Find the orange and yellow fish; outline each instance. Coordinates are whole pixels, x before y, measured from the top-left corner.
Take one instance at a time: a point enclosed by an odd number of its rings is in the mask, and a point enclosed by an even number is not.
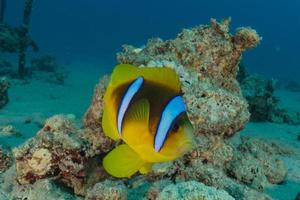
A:
[[[153,163],[168,161],[173,160],[181,156],[191,149],[193,145],[193,128],[188,118],[184,101],[182,97],[179,78],[175,71],[169,68],[155,67],[140,68],[130,65],[123,64],[116,66],[112,74],[111,79],[104,97],[104,110],[102,124],[104,132],[107,136],[115,140],[121,140],[125,143],[119,145],[110,152],[103,160],[103,166],[108,173],[115,177],[129,177],[137,172],[146,173],[150,171]]]

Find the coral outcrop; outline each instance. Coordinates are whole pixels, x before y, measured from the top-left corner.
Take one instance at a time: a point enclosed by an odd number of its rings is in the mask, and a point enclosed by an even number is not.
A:
[[[7,79],[3,77],[1,78],[0,76],[0,109],[5,106],[8,102],[9,100],[8,95],[9,83]]]
[[[233,159],[227,164],[227,173],[235,179],[248,185],[252,188],[263,191],[263,190],[268,183],[274,184],[278,184],[284,181],[287,174],[287,169],[281,160],[276,157],[276,149],[275,149],[264,142],[255,139],[243,138],[243,142],[237,148],[233,155]]]
[[[103,179],[106,174],[100,169],[96,169],[101,165],[90,159],[97,153],[101,153],[101,151],[94,149],[91,141],[98,139],[86,130],[81,130],[76,127],[69,117],[61,115],[57,115],[47,120],[43,128],[38,132],[36,137],[29,140],[20,147],[13,150],[16,161],[17,179],[19,183],[23,184],[34,183],[40,179],[52,177],[72,188],[76,194],[85,194],[87,182],[93,182],[93,180]],[[90,178],[87,174],[94,170],[98,170],[98,177],[94,174]]]
[[[128,196],[127,192],[127,188],[123,182],[114,181],[106,180],[107,181],[97,183],[87,194],[85,200],[96,200],[94,199],[108,200],[112,199],[117,200],[127,200],[127,196]]]
[[[280,105],[280,99],[274,95],[275,89],[276,81],[272,79],[267,79],[260,75],[247,73],[246,68],[242,65],[240,65],[240,70],[238,74],[238,80],[239,80],[243,96],[245,97],[249,105],[249,111],[251,114],[250,120],[257,122],[266,121],[279,123],[298,124],[300,123],[300,113],[294,112],[290,112],[282,107]]]
[[[138,66],[155,66],[170,67],[175,69],[181,77],[182,84],[182,88],[189,112],[188,113],[197,131],[197,134],[214,134],[230,136],[242,128],[248,120],[249,116],[247,108],[247,103],[241,95],[239,86],[236,78],[240,57],[242,52],[249,48],[255,47],[259,43],[260,38],[256,32],[250,28],[241,28],[237,30],[237,34],[233,37],[229,32],[229,25],[230,19],[218,23],[213,19],[210,26],[200,26],[192,29],[188,29],[179,34],[176,39],[164,41],[160,39],[151,39],[144,48],[138,49],[128,45],[124,46],[123,52],[118,53],[118,59],[119,63],[123,63],[132,64]],[[91,105],[96,108],[90,108],[94,113],[101,114],[101,107]],[[106,86],[99,86],[95,89],[104,90]],[[93,124],[99,123],[99,117]],[[105,91],[100,91],[95,93],[97,94]],[[102,81],[101,85],[106,82]]]
[[[232,197],[226,192],[222,190],[217,190],[216,188],[210,187],[198,182],[192,181],[188,181],[190,182],[183,182],[175,184],[171,184],[164,188],[158,195],[157,200],[176,200],[181,199],[190,200],[194,199],[203,200],[234,200],[234,198]]]
[[[123,52],[118,54],[118,63],[127,63],[142,67],[149,67],[153,66],[173,68],[179,74],[182,85],[182,89],[188,110],[188,114],[195,128],[197,147],[183,158],[171,162],[154,165],[153,171],[145,177],[152,185],[146,193],[146,199],[156,199],[161,191],[166,185],[158,180],[172,180],[176,182],[194,180],[225,190],[236,199],[271,199],[266,195],[262,194],[256,188],[252,189],[244,184],[233,179],[227,175],[226,165],[234,159],[235,148],[226,142],[226,136],[231,136],[243,127],[249,118],[248,105],[241,92],[236,79],[240,57],[242,52],[249,48],[255,47],[261,39],[252,28],[239,28],[233,37],[229,32],[229,19],[218,23],[213,19],[210,26],[201,26],[181,32],[176,39],[164,41],[160,39],[151,39],[144,48],[136,48],[128,45],[124,46]],[[91,105],[84,118],[84,126],[102,135],[101,120],[103,105],[102,99],[110,77],[105,76],[96,87]]]
[[[119,62],[133,64],[137,66],[144,65],[149,66],[149,61],[171,61],[191,69],[194,69],[197,73],[200,79],[208,78],[216,85],[222,88],[225,88],[231,91],[235,91],[239,90],[236,80],[236,76],[238,68],[237,65],[239,62],[241,54],[247,49],[255,47],[260,42],[260,38],[256,32],[256,31],[250,28],[238,28],[234,36],[229,33],[229,29],[230,19],[226,19],[219,23],[213,18],[210,25],[199,26],[195,28],[182,30],[184,32],[179,33],[176,39],[164,41],[160,39],[151,39],[143,49],[137,49],[132,46],[126,45],[124,47],[123,52],[119,53],[117,57]]]
[[[3,136],[8,137],[6,136],[11,136],[22,137],[21,133],[13,126],[11,125],[6,125],[4,126],[0,126],[0,137]]]
[[[73,194],[66,192],[66,190],[52,180],[49,179],[39,180],[33,184],[29,184],[23,185],[18,184],[15,178],[16,175],[15,166],[13,166],[3,174],[0,175],[0,200],[16,199],[20,199],[24,200],[25,199],[36,200],[40,199],[49,200],[57,199],[72,200],[79,200],[83,198],[74,196]]]
[[[159,180],[168,179],[177,182],[191,180],[201,182],[207,185],[216,187],[225,190],[232,196],[237,199],[271,199],[270,197],[260,192],[264,190],[266,183],[273,183],[275,184],[284,181],[287,171],[282,162],[276,158],[276,154],[281,154],[273,147],[261,141],[245,139],[238,147],[235,147],[230,143],[222,141],[213,141],[207,142],[203,141],[201,146],[183,158],[172,162],[157,164],[153,167],[153,171],[147,175],[148,180],[156,182]],[[237,170],[239,177],[233,176],[230,170],[233,168]],[[237,160],[236,162],[237,157],[243,157],[245,160]],[[148,190],[153,194],[155,191],[153,188]],[[244,153],[247,151],[252,153]],[[265,182],[258,182],[262,180]],[[249,183],[246,182],[247,179]]]
[[[5,148],[1,146],[0,147],[0,174],[7,170],[13,163],[13,160],[11,152],[6,148]]]
[[[92,131],[96,133],[96,138],[92,141],[94,142],[93,146],[95,147],[100,146],[102,151],[107,152],[114,146],[114,141],[104,135],[101,122],[102,122],[103,105],[103,101],[102,100],[104,96],[105,91],[109,81],[109,77],[108,76],[104,76],[100,81],[98,85],[95,87],[91,105],[90,106],[84,116],[83,121],[84,126]]]

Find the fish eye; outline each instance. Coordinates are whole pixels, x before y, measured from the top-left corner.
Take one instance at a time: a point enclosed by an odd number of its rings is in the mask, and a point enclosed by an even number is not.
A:
[[[171,128],[173,132],[177,132],[179,128],[179,124],[176,122],[172,125],[172,128]]]

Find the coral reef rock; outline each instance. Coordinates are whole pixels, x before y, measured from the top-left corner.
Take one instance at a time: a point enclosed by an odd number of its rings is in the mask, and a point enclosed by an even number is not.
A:
[[[255,47],[259,43],[260,38],[254,30],[249,28],[242,28],[238,29],[237,34],[233,37],[229,32],[229,19],[218,23],[213,19],[211,25],[201,26],[191,29],[187,29],[178,35],[176,39],[164,41],[160,39],[151,39],[144,48],[140,49],[125,44],[123,52],[118,53],[118,59],[119,63],[132,64],[138,66],[155,66],[170,67],[175,69],[181,77],[182,88],[189,112],[188,113],[197,131],[197,134],[214,134],[230,136],[242,128],[249,118],[249,113],[247,107],[247,103],[241,94],[239,86],[236,77],[238,69],[238,65],[242,52],[249,48]],[[102,107],[99,101],[95,103],[94,100],[104,94],[107,81],[107,77],[105,77],[96,88],[94,99],[92,104],[84,120],[89,122],[88,126],[95,125],[100,123],[99,119],[102,112]],[[91,117],[91,119],[85,119]]]
[[[114,148],[114,141],[104,135],[101,122],[102,122],[103,105],[103,101],[102,100],[107,86],[109,81],[109,77],[108,76],[104,76],[96,86],[94,90],[94,93],[91,104],[84,116],[83,121],[84,127],[88,128],[94,132],[96,137],[93,141],[96,142],[92,145],[96,147],[101,145],[101,151],[106,152],[110,151],[113,146]]]
[[[268,183],[274,184],[278,184],[284,181],[287,174],[287,169],[282,161],[275,157],[277,153],[275,148],[259,140],[246,138],[242,138],[243,142],[237,148],[234,154],[233,158],[227,165],[227,173],[233,177],[237,180],[244,183],[257,190],[263,191],[265,187]]]
[[[4,107],[8,102],[9,101],[8,94],[9,83],[7,79],[3,77],[1,78],[0,76],[0,109]]]
[[[13,150],[16,161],[17,179],[19,183],[24,184],[33,183],[40,179],[53,177],[73,189],[76,194],[85,195],[87,184],[100,180],[106,175],[103,171],[98,171],[98,177],[93,174],[89,178],[89,174],[98,167],[101,166],[90,159],[97,153],[101,153],[101,151],[92,148],[98,148],[94,145],[93,147],[93,140],[99,139],[90,132],[86,130],[79,130],[68,116],[58,115],[50,118],[46,121],[44,126],[37,134],[35,138],[30,139],[20,147]]]
[[[22,137],[22,135],[14,126],[10,125],[6,125],[4,126],[0,126],[0,137],[3,136],[11,136]]]
[[[262,76],[254,74],[248,74],[244,66],[240,64],[240,69],[238,75],[238,80],[239,80],[243,96],[247,99],[249,106],[249,111],[251,114],[251,118],[250,116],[251,121],[259,122],[266,121],[274,122],[279,123],[300,124],[300,113],[294,112],[289,112],[283,108],[279,105],[280,99],[274,95],[276,80],[269,80]]]
[[[251,187],[230,177],[226,173],[226,167],[234,158],[235,148],[227,142],[227,138],[243,128],[249,119],[248,103],[243,96],[236,78],[241,55],[246,49],[255,47],[261,41],[256,31],[250,28],[239,28],[234,36],[229,33],[229,20],[224,20],[220,23],[210,20],[212,24],[185,30],[178,35],[176,39],[164,41],[160,39],[150,39],[145,47],[141,48],[125,45],[123,51],[117,54],[119,63],[135,65],[141,67],[149,67],[153,66],[173,68],[179,74],[182,85],[182,90],[187,106],[189,116],[194,126],[196,145],[195,149],[183,157],[171,162],[155,164],[150,173],[145,176],[136,176],[142,181],[147,180],[151,186],[145,195],[145,199],[155,199],[169,192],[169,188],[164,194],[160,192],[170,184],[170,190],[176,190],[173,195],[182,195],[181,192],[190,188],[182,182],[183,186],[172,185],[171,181],[176,182],[195,181],[224,190],[234,198],[247,200],[254,199],[271,199],[270,197]],[[92,102],[83,119],[84,127],[102,136],[97,143],[106,143],[111,145],[104,145],[107,149],[101,150],[106,152],[112,148],[114,142],[104,136],[101,123],[103,108],[103,96],[109,81],[109,76],[104,76],[96,86]],[[206,188],[206,186],[196,184],[196,187]]]
[[[226,192],[222,190],[219,190],[215,188],[207,186],[201,183],[193,181],[188,181],[190,182],[183,182],[169,185],[162,190],[158,195],[158,196],[157,200],[175,200],[179,199],[186,200],[191,200],[195,199],[200,200],[233,200],[235,199]]]
[[[15,171],[15,165],[8,170],[4,174],[0,175],[0,200],[19,199],[38,200],[42,199],[47,200],[51,200],[55,199],[62,200],[79,200],[83,198],[77,197],[65,190],[57,184],[54,183],[54,181],[46,179],[44,180],[39,180],[33,184],[25,185],[21,185],[16,182],[15,177],[16,176]]]
[[[117,200],[127,200],[127,189],[125,185],[121,182],[115,181],[105,180],[107,181],[97,183],[92,189],[93,190],[88,191],[86,196],[85,200],[108,200],[112,199]]]
[[[283,183],[287,174],[287,170],[282,161],[277,158],[283,155],[290,153],[280,148],[275,144],[269,144],[260,140],[249,138],[243,138],[240,144],[236,147],[222,140],[215,141],[212,138],[208,143],[203,136],[202,143],[198,142],[201,146],[184,157],[172,162],[155,164],[151,173],[147,175],[149,181],[157,182],[159,180],[169,179],[177,182],[189,180],[193,180],[204,183],[204,184],[225,190],[232,196],[237,199],[272,199],[261,192],[270,184],[278,184]],[[148,191],[150,196],[157,196],[159,190],[154,187]]]
[[[8,169],[13,163],[13,160],[11,152],[6,148],[4,148],[0,146],[0,173],[2,173]]]
[[[183,32],[179,33],[176,39],[164,41],[160,39],[153,39],[149,41],[145,48],[139,50],[129,45],[124,46],[124,51],[118,54],[118,61],[121,63],[126,63],[133,64],[137,66],[144,65],[148,66],[149,61],[162,61],[166,60],[175,62],[179,64],[195,70],[201,79],[208,78],[216,85],[232,90],[238,90],[236,80],[236,74],[238,69],[237,65],[239,62],[241,54],[247,49],[255,47],[260,42],[260,38],[256,32],[256,31],[250,28],[238,28],[235,35],[233,37],[229,32],[230,19],[226,19],[219,23],[214,19],[212,19],[210,27],[209,25],[200,26],[195,28],[183,30]]]

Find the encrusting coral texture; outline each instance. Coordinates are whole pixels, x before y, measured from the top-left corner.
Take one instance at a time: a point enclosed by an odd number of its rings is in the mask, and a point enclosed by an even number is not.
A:
[[[79,130],[68,116],[58,115],[47,120],[43,128],[38,132],[36,137],[29,140],[19,148],[14,150],[14,156],[16,160],[17,179],[19,183],[24,184],[33,183],[42,178],[54,177],[68,186],[74,188],[75,194],[85,194],[87,182],[93,182],[92,179],[101,180],[106,174],[100,171],[97,176],[92,175],[89,179],[87,174],[94,170],[102,170],[100,169],[95,169],[101,165],[96,164],[88,160],[96,154],[96,151],[90,141],[97,140],[95,136],[94,136],[86,130]],[[97,153],[102,153],[98,149]]]
[[[151,172],[146,175],[137,175],[129,179],[121,179],[117,180],[105,173],[101,165],[101,159],[117,144],[104,135],[102,128],[103,97],[110,78],[109,76],[104,76],[95,88],[92,102],[83,119],[84,129],[77,128],[68,116],[57,115],[47,120],[44,126],[35,136],[13,152],[17,163],[5,173],[16,168],[16,180],[22,185],[42,183],[40,179],[47,179],[45,183],[54,187],[58,183],[73,188],[75,194],[84,195],[86,199],[165,199],[170,193],[174,199],[182,198],[187,199],[271,199],[265,194],[261,193],[265,186],[265,181],[274,184],[284,181],[286,170],[281,161],[277,160],[275,154],[268,152],[262,142],[243,140],[239,145],[235,146],[230,143],[229,138],[243,128],[249,119],[248,105],[240,90],[239,84],[236,78],[241,55],[246,49],[255,47],[260,41],[258,34],[252,28],[238,28],[234,36],[229,33],[230,18],[219,23],[212,18],[211,24],[184,30],[173,40],[151,39],[144,48],[137,48],[127,45],[117,56],[119,63],[133,64],[139,67],[171,67],[179,74],[182,85],[182,92],[187,105],[188,114],[195,128],[196,148],[181,158],[171,162],[155,164]],[[264,181],[260,187],[258,181]],[[11,188],[24,187],[15,185]],[[254,169],[250,162],[256,165]]]
[[[190,182],[183,182],[175,184],[171,184],[164,188],[159,194],[157,198],[157,200],[175,200],[182,199],[191,200],[195,199],[202,200],[234,200],[234,198],[232,197],[226,192],[222,190],[218,190],[215,188],[206,186],[203,184],[198,182],[192,181],[188,181]]]
[[[229,33],[229,27],[230,19],[224,20],[220,23],[212,18],[210,26],[201,26],[191,29],[187,29],[178,34],[177,38],[173,40],[162,41],[161,39],[151,39],[144,48],[138,50],[131,46],[124,46],[124,51],[118,54],[118,62],[123,63],[132,64],[138,66],[156,66],[171,67],[175,69],[181,77],[183,93],[189,110],[189,115],[198,133],[212,133],[220,135],[231,135],[240,130],[249,119],[249,113],[247,107],[247,103],[241,94],[239,85],[236,79],[241,53],[247,49],[254,47],[259,43],[260,39],[256,31],[250,28],[238,28],[235,37]]]

